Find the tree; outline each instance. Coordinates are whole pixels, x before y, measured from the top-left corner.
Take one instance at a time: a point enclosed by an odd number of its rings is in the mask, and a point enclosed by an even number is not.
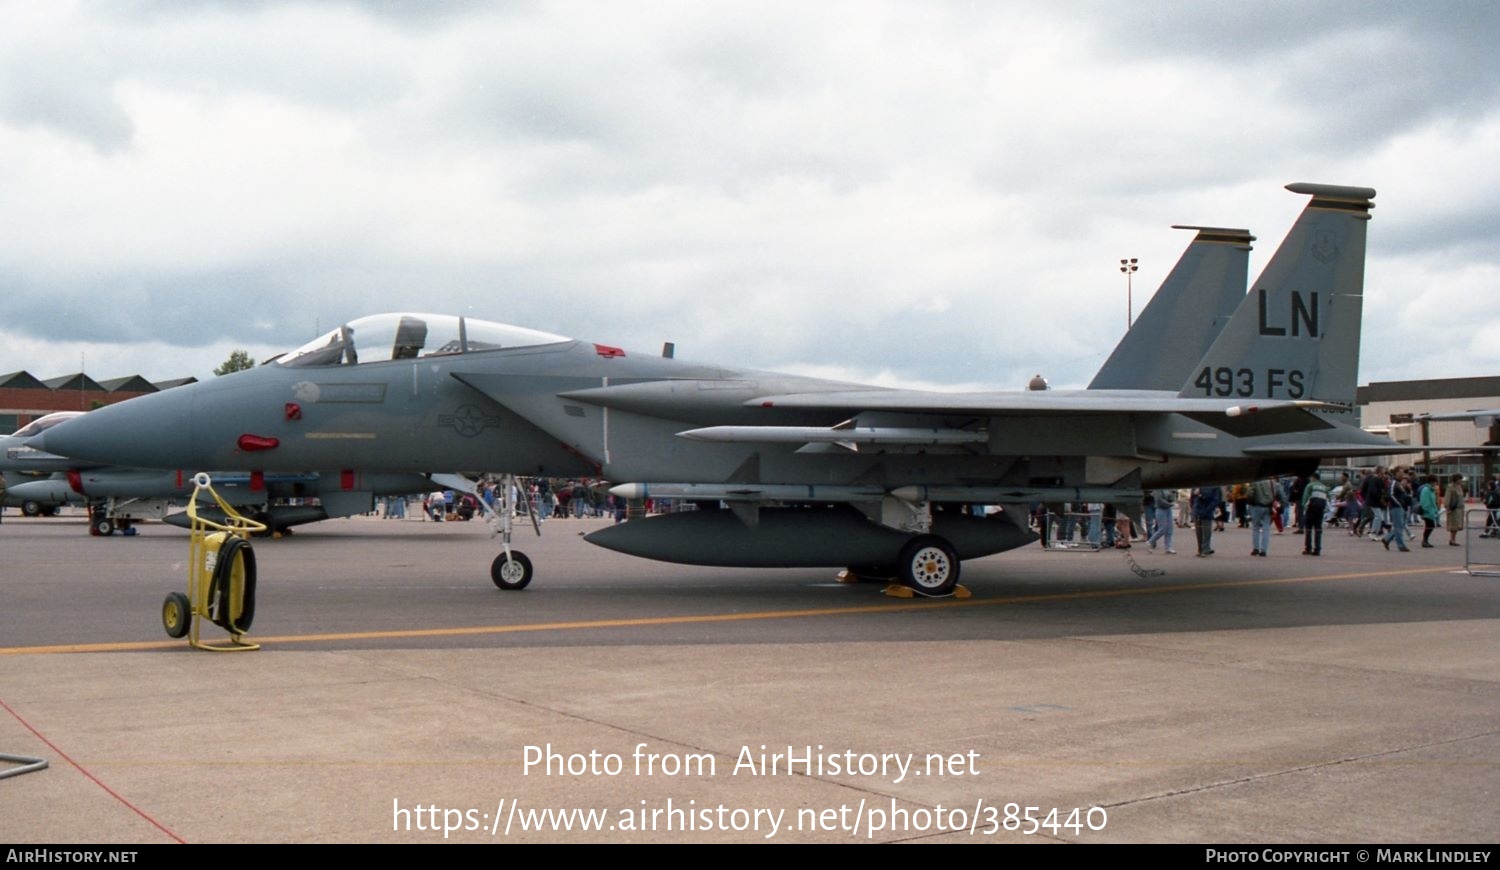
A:
[[[219,376],[255,367],[255,361],[245,350],[235,349],[223,364],[213,370],[214,375]]]

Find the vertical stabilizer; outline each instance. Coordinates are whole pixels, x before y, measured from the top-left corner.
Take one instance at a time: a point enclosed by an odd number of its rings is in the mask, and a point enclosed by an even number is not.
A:
[[[1249,254],[1254,238],[1248,230],[1177,225],[1172,228],[1198,230],[1197,234],[1141,314],[1090,383],[1088,389],[1178,390],[1225,326],[1245,296]]]
[[[1357,381],[1367,227],[1376,191],[1368,188],[1299,183],[1286,186],[1291,192],[1311,195],[1311,199],[1216,341],[1195,368],[1179,394],[1184,397],[1220,397],[1317,400],[1353,406]]]

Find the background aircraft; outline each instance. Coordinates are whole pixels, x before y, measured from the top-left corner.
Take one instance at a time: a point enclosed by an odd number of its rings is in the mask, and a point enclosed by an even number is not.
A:
[[[82,502],[66,485],[66,481],[57,480],[57,472],[66,471],[66,466],[57,461],[59,457],[24,445],[28,439],[65,420],[78,416],[84,412],[58,412],[36,419],[7,436],[0,436],[0,473],[5,481],[4,506],[19,506],[25,516],[54,515],[60,507],[72,501]]]
[[[10,436],[0,438],[0,471],[6,475],[6,504],[20,504],[27,515],[48,514],[64,503],[89,507],[91,532],[107,535],[134,519],[159,518],[181,526],[186,522],[184,515],[168,515],[172,507],[185,501],[193,492],[193,472],[110,466],[75,459],[25,446],[24,441],[86,412],[57,412],[37,419]],[[347,473],[255,472],[212,472],[215,488],[229,503],[248,512],[277,532],[305,523],[372,511],[375,496],[426,493],[435,487],[431,479],[415,473]],[[293,504],[306,499],[317,499],[318,504]],[[38,506],[34,512],[24,506],[30,503]]]
[[[1373,189],[1296,183],[1287,188],[1312,198],[1261,276],[1176,389],[1104,389],[953,393],[891,389],[664,358],[470,318],[414,314],[379,315],[349,322],[270,365],[105,408],[46,432],[29,444],[75,456],[146,467],[188,466],[268,471],[313,467],[399,471],[438,467],[550,476],[592,476],[646,489],[668,487],[731,509],[675,513],[614,526],[587,536],[595,544],[651,558],[713,565],[877,567],[925,594],[947,594],[957,582],[961,560],[1001,552],[1034,540],[1023,507],[1033,501],[1108,501],[1136,510],[1143,488],[1204,485],[1310,471],[1322,456],[1389,454],[1400,446],[1353,426],[1366,238]],[[490,569],[497,586],[519,589],[532,579],[531,563],[507,544]],[[979,503],[1005,508],[984,518],[966,514],[960,506]]]

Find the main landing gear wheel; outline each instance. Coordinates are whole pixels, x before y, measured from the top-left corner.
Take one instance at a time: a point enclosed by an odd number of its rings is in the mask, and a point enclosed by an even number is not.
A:
[[[190,627],[191,611],[190,601],[186,595],[180,592],[172,592],[167,595],[162,606],[162,619],[165,630],[169,637],[176,638],[181,638],[187,635]]]
[[[92,520],[94,534],[98,536],[109,536],[113,534],[115,529],[113,521],[101,515]]]
[[[43,515],[43,507],[39,502],[32,500],[27,500],[22,503],[22,512],[25,517],[39,517]]]
[[[899,564],[901,582],[923,596],[945,596],[953,593],[959,579],[960,563],[951,545],[941,538],[934,536],[922,536],[914,539],[903,548]]]
[[[497,556],[491,567],[491,578],[495,585],[502,590],[523,590],[532,580],[534,573],[530,560],[521,552],[512,550],[508,561],[504,552]]]

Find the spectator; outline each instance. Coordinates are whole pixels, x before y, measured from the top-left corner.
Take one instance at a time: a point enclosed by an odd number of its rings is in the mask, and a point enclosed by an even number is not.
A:
[[[1304,483],[1301,507],[1302,523],[1304,534],[1304,555],[1320,556],[1324,513],[1327,509],[1329,490],[1315,473]]]
[[[1275,488],[1270,480],[1258,480],[1249,485],[1246,498],[1252,533],[1252,556],[1267,557],[1271,527],[1270,517],[1275,497]]]
[[[1214,554],[1212,547],[1212,537],[1219,509],[1222,505],[1222,491],[1220,486],[1199,487],[1194,503],[1194,514],[1196,525],[1198,552],[1197,557],[1206,557]]]
[[[1450,536],[1449,546],[1460,546],[1456,539],[1458,534],[1464,527],[1464,504],[1466,493],[1463,483],[1463,475],[1459,473],[1453,473],[1444,494],[1445,524]]]

